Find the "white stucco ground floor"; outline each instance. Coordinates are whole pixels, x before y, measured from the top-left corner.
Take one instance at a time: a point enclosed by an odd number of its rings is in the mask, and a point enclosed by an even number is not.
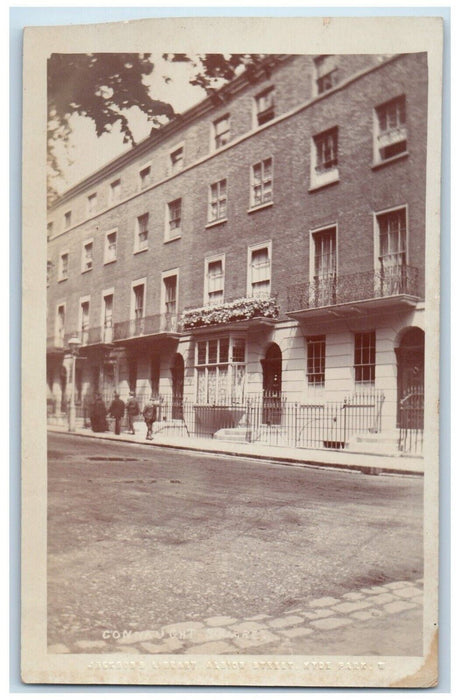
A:
[[[140,409],[152,394],[159,400],[158,420],[163,423],[163,429],[179,430],[181,424],[190,435],[221,437],[223,429],[225,439],[268,442],[308,447],[356,448],[356,441],[371,442],[364,450],[394,450],[395,439],[402,451],[421,452],[423,443],[424,353],[424,306],[420,302],[417,306],[375,309],[371,312],[350,308],[345,313],[329,312],[279,320],[262,318],[194,329],[188,333],[139,336],[115,344],[80,347],[76,358],[64,351],[48,355],[48,413],[50,422],[67,412],[70,398],[75,398],[78,419],[85,422],[95,395],[99,393],[108,407],[116,390],[125,401],[131,391],[135,393]],[[75,361],[75,383],[72,391],[73,365]]]

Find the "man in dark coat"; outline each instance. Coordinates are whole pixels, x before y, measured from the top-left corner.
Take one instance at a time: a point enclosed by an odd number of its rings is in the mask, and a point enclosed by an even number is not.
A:
[[[120,398],[118,393],[114,393],[114,398],[110,406],[108,411],[109,415],[115,419],[115,429],[114,431],[116,435],[120,435],[120,428],[121,420],[124,415],[125,409],[125,404]]]
[[[156,405],[153,395],[147,403],[144,408],[143,413],[144,420],[147,427],[147,431],[146,440],[152,440],[152,427],[153,423],[156,419],[157,415],[157,403]]]
[[[139,406],[133,391],[131,391],[128,400],[126,404],[126,411],[128,419],[128,427],[131,434],[135,434],[134,426],[133,422],[135,417],[139,414]]]

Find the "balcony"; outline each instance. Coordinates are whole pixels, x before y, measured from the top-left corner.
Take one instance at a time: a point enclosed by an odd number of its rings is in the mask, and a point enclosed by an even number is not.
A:
[[[313,317],[346,316],[375,311],[401,309],[414,306],[421,297],[419,286],[419,272],[417,268],[401,265],[396,265],[389,267],[383,267],[378,273],[374,270],[341,276],[333,275],[315,278],[312,282],[305,282],[288,287],[288,315],[293,318]]]
[[[47,341],[46,346],[48,355],[58,355],[63,354],[66,348],[66,342],[69,336],[60,333],[55,335],[47,337]]]
[[[245,330],[252,327],[272,326],[279,315],[279,307],[275,297],[244,297],[208,306],[186,309],[182,316],[182,331],[203,331],[223,325],[227,329]]]
[[[177,317],[177,314],[165,313],[125,321],[114,324],[113,331],[113,342],[132,340],[147,337],[154,337],[158,339],[165,338],[177,339],[180,335],[180,330]]]

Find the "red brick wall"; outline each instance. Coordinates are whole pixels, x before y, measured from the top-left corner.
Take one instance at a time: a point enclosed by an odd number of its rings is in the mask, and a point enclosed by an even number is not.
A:
[[[272,292],[277,292],[284,308],[288,285],[308,279],[309,230],[337,222],[339,275],[374,268],[373,211],[408,204],[410,265],[424,268],[426,123],[426,63],[424,54],[401,56],[312,104],[295,115],[267,127],[162,184],[79,225],[49,242],[49,257],[55,264],[49,289],[48,336],[53,334],[57,302],[67,300],[66,324],[70,332],[77,328],[79,296],[91,294],[90,326],[100,325],[102,289],[114,287],[114,322],[129,318],[131,281],[147,276],[146,316],[160,312],[161,271],[180,267],[179,308],[203,304],[204,257],[214,254],[226,253],[225,298],[246,294],[247,246],[267,240],[272,240]],[[122,171],[122,197],[138,188],[138,172],[144,162],[151,160],[155,180],[164,176],[165,155],[174,144],[186,140],[186,164],[209,153],[209,125],[220,113],[231,112],[232,132],[244,134],[251,128],[252,96],[271,83],[276,83],[276,104],[282,112],[309,98],[312,81],[311,57],[300,57],[281,66],[271,80],[259,82],[228,104],[189,126],[184,134],[174,135],[154,155],[144,156]],[[406,94],[409,157],[375,170],[371,168],[373,157],[373,107],[402,93]],[[309,193],[311,136],[331,126],[339,126],[339,183]],[[250,166],[268,156],[274,157],[274,206],[248,214]],[[225,177],[228,183],[228,222],[206,229],[208,185]],[[182,238],[164,244],[165,204],[182,196]],[[94,187],[52,210],[49,220],[62,221],[64,212],[72,208],[75,223],[85,216],[86,198]],[[150,213],[149,250],[133,255],[135,218],[146,212]],[[106,231],[118,227],[117,262],[103,266],[103,249]],[[94,236],[94,269],[80,274],[82,242]],[[70,253],[69,280],[56,283],[59,251],[66,249]],[[114,172],[98,190],[99,207],[105,207],[109,183],[118,177]],[[355,70],[361,69],[363,57],[347,57]]]

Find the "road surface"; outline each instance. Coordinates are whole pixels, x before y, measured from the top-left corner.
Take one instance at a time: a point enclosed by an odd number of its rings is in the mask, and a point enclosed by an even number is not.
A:
[[[362,589],[389,592],[384,586],[396,582],[415,582],[423,577],[423,479],[419,477],[373,476],[343,470],[296,467],[256,460],[200,454],[157,447],[116,443],[67,435],[49,434],[48,567],[48,644],[68,646],[82,638],[97,647],[108,631],[141,632],[182,622],[224,618],[240,620],[264,615],[276,619],[319,599],[342,600]]]

